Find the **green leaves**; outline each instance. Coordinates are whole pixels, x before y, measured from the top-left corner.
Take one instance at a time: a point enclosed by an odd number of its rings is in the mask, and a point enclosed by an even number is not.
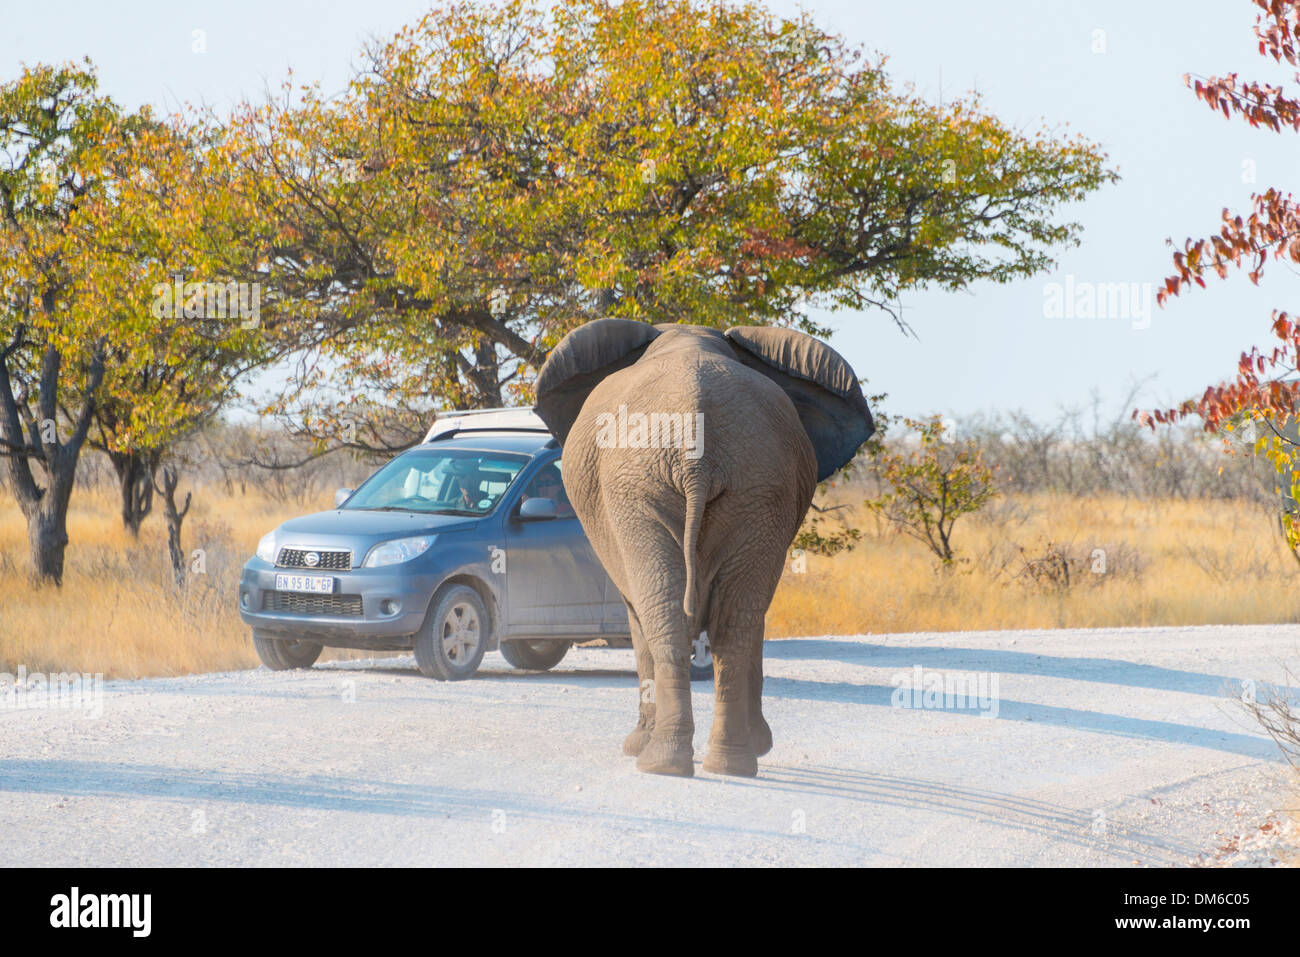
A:
[[[1116,178],[1092,143],[1013,131],[968,100],[935,107],[893,88],[882,67],[804,18],[786,22],[756,4],[694,4],[684,0],[569,0],[548,9],[529,3],[437,9],[372,50],[347,95],[326,102],[314,89],[244,112],[236,126],[256,215],[275,235],[271,280],[310,341],[332,353],[350,388],[373,388],[380,355],[397,383],[445,369],[422,384],[427,403],[500,404],[507,388],[526,398],[528,377],[554,342],[579,323],[609,315],[655,322],[790,324],[819,333],[803,316],[807,305],[892,308],[899,292],[931,283],[954,290],[980,278],[1005,281],[1047,268],[1052,250],[1078,241],[1078,226],[1054,219],[1057,208]]]
[[[808,306],[893,309],[903,291],[927,285],[956,290],[977,279],[1005,281],[1045,269],[1054,249],[1077,241],[1078,226],[1056,220],[1057,208],[1114,179],[1098,148],[1082,140],[1013,131],[969,100],[935,106],[893,86],[883,67],[809,19],[783,20],[756,3],[701,4],[683,0],[568,0],[554,5],[512,0],[500,5],[441,7],[365,53],[364,65],[340,97],[289,85],[272,101],[243,105],[231,118],[127,116],[94,93],[92,72],[32,73],[7,92],[16,118],[38,129],[40,96],[56,96],[76,113],[57,149],[46,148],[58,187],[44,182],[39,161],[10,171],[11,193],[31,210],[57,210],[63,238],[25,240],[24,303],[61,283],[69,288],[57,310],[69,343],[108,323],[111,347],[107,388],[118,397],[121,441],[144,442],[172,433],[221,401],[237,372],[293,350],[308,360],[272,409],[317,432],[346,423],[387,450],[434,409],[529,401],[531,377],[550,347],[576,325],[603,316],[712,325],[785,324],[824,334],[805,317]],[[252,282],[261,289],[262,323],[254,330],[183,318],[163,323],[149,313],[149,291],[179,275],[189,282]]]
[[[950,567],[956,558],[951,533],[957,519],[980,509],[997,494],[993,479],[993,470],[985,464],[980,449],[950,439],[941,417],[934,416],[924,421],[903,418],[903,423],[916,437],[915,447],[886,446],[871,457],[869,464],[881,485],[880,494],[864,503],[866,507],[888,520],[897,530],[922,542],[934,553],[944,567]]]
[[[35,361],[47,344],[56,347],[62,359],[58,381],[38,383],[40,389],[58,389],[60,406],[69,408],[93,398],[96,426],[90,441],[112,453],[153,454],[213,414],[230,395],[237,375],[269,354],[268,338],[256,328],[242,328],[240,316],[200,316],[157,308],[157,289],[170,290],[175,282],[211,284],[220,290],[249,278],[249,243],[221,241],[242,232],[222,187],[229,179],[215,131],[177,118],[159,120],[147,109],[128,115],[98,92],[93,68],[36,66],[0,88],[0,329],[6,342],[21,325],[29,345],[8,358],[18,382],[35,386]],[[104,343],[104,379],[92,398],[88,393],[90,359]]]

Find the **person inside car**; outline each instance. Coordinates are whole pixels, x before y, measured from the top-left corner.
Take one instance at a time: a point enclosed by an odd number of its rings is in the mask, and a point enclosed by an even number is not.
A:
[[[480,484],[478,475],[476,471],[465,471],[456,473],[452,481],[452,491],[456,507],[474,511],[480,496]]]
[[[559,469],[552,463],[542,469],[529,485],[521,499],[526,501],[530,498],[550,498],[556,503],[557,517],[562,518],[571,517],[575,514],[564,490]]]

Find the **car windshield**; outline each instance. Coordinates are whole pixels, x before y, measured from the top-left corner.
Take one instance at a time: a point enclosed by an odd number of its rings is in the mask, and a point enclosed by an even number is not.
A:
[[[471,450],[432,450],[420,449],[408,452],[395,459],[365,482],[344,505],[344,509],[406,511],[432,513],[478,515],[491,511],[528,461],[527,457]]]

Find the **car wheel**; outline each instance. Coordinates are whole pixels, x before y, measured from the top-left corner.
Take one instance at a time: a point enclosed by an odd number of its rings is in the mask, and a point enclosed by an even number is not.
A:
[[[317,642],[302,640],[290,640],[271,638],[254,631],[253,636],[254,646],[260,660],[268,668],[275,671],[308,668],[318,659],[323,650],[323,646]]]
[[[544,640],[513,640],[501,642],[500,650],[508,663],[515,668],[525,670],[545,671],[557,665],[565,656],[571,646],[571,642]]]
[[[488,638],[488,619],[481,597],[473,588],[463,585],[455,585],[436,595],[421,629],[414,638],[414,652],[419,669],[425,675],[440,680],[462,680],[471,677],[477,670],[485,652]]]
[[[690,680],[695,681],[702,681],[714,678],[713,658],[710,647],[707,632],[701,632],[691,646],[692,655],[690,661]]]

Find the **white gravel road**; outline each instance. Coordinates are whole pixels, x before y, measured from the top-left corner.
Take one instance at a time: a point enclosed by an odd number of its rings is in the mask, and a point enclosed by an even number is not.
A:
[[[550,674],[514,672],[493,652],[475,680],[447,684],[421,678],[409,658],[321,665],[303,673],[253,671],[105,684],[100,717],[60,709],[0,711],[0,865],[735,865],[1166,865],[1287,861],[1293,826],[1300,782],[1235,700],[1243,681],[1280,682],[1283,663],[1300,664],[1300,626],[920,634],[811,638],[767,643],[765,709],[776,740],[756,779],[723,778],[699,769],[712,711],[711,684],[695,686],[697,776],[685,779],[641,775],[619,747],[635,716],[636,682],[630,650],[576,649]],[[898,691],[919,669],[921,691],[937,680],[968,679],[988,700],[964,701]]]

